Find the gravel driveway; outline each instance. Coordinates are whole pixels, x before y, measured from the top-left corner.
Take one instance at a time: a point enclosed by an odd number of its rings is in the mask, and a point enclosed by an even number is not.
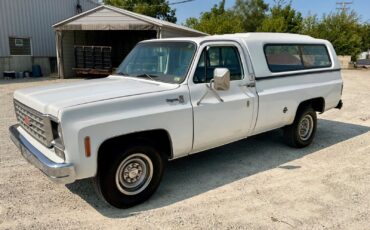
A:
[[[317,135],[312,145],[304,149],[292,149],[283,144],[280,130],[270,132],[189,157],[170,162],[160,188],[152,198],[143,204],[128,210],[118,210],[107,205],[96,196],[90,180],[83,180],[67,186],[52,183],[39,171],[24,160],[8,136],[8,127],[16,122],[12,106],[12,93],[16,89],[71,80],[26,80],[8,81],[0,80],[0,229],[202,229],[370,229],[370,71],[356,71],[343,71],[345,85],[343,98],[345,107],[341,110],[332,110],[319,116]]]

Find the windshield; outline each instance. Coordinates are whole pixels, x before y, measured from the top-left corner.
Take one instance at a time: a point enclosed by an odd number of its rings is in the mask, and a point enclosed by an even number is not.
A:
[[[150,42],[146,43],[142,43],[136,46],[125,59],[116,71],[116,74],[127,76],[144,78],[155,81],[159,81],[169,83],[180,83],[184,81],[196,49],[195,44],[188,42]]]

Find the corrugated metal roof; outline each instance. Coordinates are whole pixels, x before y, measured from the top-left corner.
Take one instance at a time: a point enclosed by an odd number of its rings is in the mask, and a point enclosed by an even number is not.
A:
[[[112,27],[108,25],[113,25],[129,23],[133,24],[141,22],[147,23],[161,28],[180,30],[200,35],[207,35],[207,34],[184,26],[154,18],[115,7],[106,5],[101,5],[91,10],[58,23],[52,26],[57,30],[70,30],[74,27],[69,27],[73,24],[75,29],[77,24],[81,29],[87,26],[91,29],[93,24],[98,25],[98,24],[103,25],[108,29]],[[119,17],[116,16],[119,14],[123,17],[121,21],[119,21]],[[98,28],[99,26],[94,27]]]

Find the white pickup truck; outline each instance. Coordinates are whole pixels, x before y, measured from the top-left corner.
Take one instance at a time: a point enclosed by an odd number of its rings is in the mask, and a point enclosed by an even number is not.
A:
[[[15,112],[19,123],[10,127],[11,138],[20,149],[23,156],[55,182],[70,183],[83,178],[94,178],[97,190],[108,203],[119,208],[126,208],[137,204],[149,198],[159,186],[167,161],[199,152],[278,128],[284,128],[285,142],[294,147],[305,147],[311,143],[315,134],[317,121],[316,112],[322,113],[330,109],[342,107],[341,97],[343,86],[339,63],[333,46],[327,41],[301,35],[269,33],[248,33],[196,38],[159,39],[140,42],[125,59],[114,74],[104,79],[86,80],[65,84],[59,84],[19,90],[14,93]]]

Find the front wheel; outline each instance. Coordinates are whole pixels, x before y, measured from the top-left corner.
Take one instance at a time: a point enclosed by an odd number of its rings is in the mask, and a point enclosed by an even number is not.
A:
[[[315,135],[317,126],[317,119],[316,112],[311,107],[307,107],[299,110],[292,125],[285,127],[284,132],[284,137],[287,144],[293,147],[300,148],[305,147],[311,144]]]
[[[128,208],[138,204],[146,200],[155,192],[159,185],[164,171],[165,161],[161,154],[152,145],[139,144],[135,144],[121,150],[122,152],[116,150],[112,153],[109,153],[110,157],[100,164],[99,165],[98,173],[94,180],[99,194],[103,197],[103,199],[113,206],[119,208]]]

